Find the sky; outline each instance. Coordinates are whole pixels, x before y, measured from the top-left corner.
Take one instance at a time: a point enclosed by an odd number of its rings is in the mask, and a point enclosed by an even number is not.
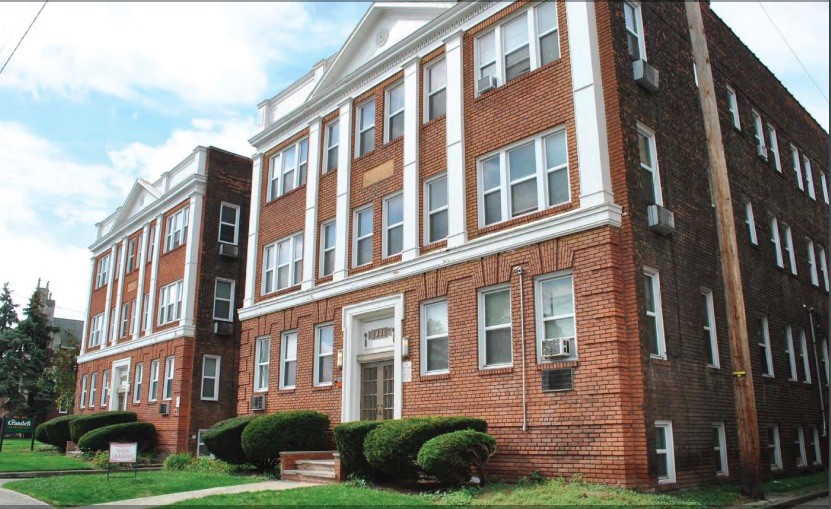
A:
[[[16,302],[24,306],[39,278],[50,283],[58,317],[83,319],[86,313],[90,275],[89,246],[95,239],[95,225],[121,206],[136,178],[155,179],[187,156],[198,145],[212,145],[245,155],[255,152],[247,141],[256,131],[256,105],[309,71],[314,63],[335,53],[369,6],[365,3],[209,2],[87,3],[49,2],[0,77],[0,283],[9,281]],[[829,122],[829,73],[828,2],[712,2],[713,8],[798,99],[827,131]],[[0,66],[5,62],[42,4],[33,2],[5,3],[0,3]],[[812,83],[766,15],[763,5],[823,93]]]

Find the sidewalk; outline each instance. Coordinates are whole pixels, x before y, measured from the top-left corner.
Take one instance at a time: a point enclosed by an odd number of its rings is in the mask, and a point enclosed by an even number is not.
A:
[[[13,481],[15,479],[0,479],[0,506],[39,506],[52,507],[47,504],[31,497],[14,491],[3,488],[2,486],[7,482]]]

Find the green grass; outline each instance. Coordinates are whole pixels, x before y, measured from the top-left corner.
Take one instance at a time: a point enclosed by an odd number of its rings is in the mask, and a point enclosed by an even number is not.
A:
[[[0,454],[0,472],[16,472],[87,469],[91,468],[87,462],[76,458],[67,457],[55,448],[35,441],[34,451],[30,451],[31,440],[26,439],[8,439],[3,441],[3,448]]]
[[[135,479],[132,473],[118,472],[118,478],[112,478],[108,481],[105,474],[82,474],[28,479],[6,483],[4,487],[33,497],[53,505],[86,505],[172,493],[256,482],[262,480],[255,477],[249,477],[186,471],[143,471]]]
[[[170,506],[209,506],[232,505],[251,505],[290,506],[302,505],[317,506],[416,506],[433,505],[421,496],[403,494],[392,491],[342,484],[331,485],[293,489],[281,491],[264,491],[224,495],[217,495],[179,502]]]

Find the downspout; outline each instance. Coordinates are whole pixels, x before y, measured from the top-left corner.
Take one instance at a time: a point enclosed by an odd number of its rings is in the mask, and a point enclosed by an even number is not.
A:
[[[822,386],[823,384],[823,379],[820,370],[819,361],[817,351],[816,337],[814,324],[813,320],[814,308],[803,304],[803,307],[808,314],[813,346],[813,352],[817,375],[817,383],[819,391],[819,397],[821,409],[823,432],[823,436],[827,436],[827,425],[825,411],[825,404]]]
[[[514,269],[519,276],[520,280],[520,314],[521,320],[520,324],[522,365],[522,430],[527,432],[527,404],[526,371],[526,347],[525,324],[524,289],[524,272],[522,266],[516,266]]]

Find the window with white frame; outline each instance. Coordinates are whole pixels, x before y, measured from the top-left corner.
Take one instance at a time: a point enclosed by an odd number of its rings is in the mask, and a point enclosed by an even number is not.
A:
[[[81,381],[81,397],[79,401],[79,408],[85,408],[86,406],[87,395],[88,379],[87,375],[83,375]]]
[[[829,204],[829,192],[828,179],[827,172],[823,171],[820,171],[821,189],[823,197],[823,201],[827,204]]]
[[[771,470],[782,470],[782,461],[779,432],[779,427],[775,424],[767,425],[769,459]]]
[[[481,290],[478,294],[479,326],[479,368],[486,368],[508,366],[512,364],[512,331],[510,293],[509,287],[499,287]]]
[[[757,154],[764,159],[767,160],[768,156],[761,116],[754,108],[751,113],[752,113],[754,124],[754,136],[757,148]]]
[[[147,258],[147,263],[150,263],[152,261],[155,254],[156,232],[156,226],[154,225],[149,228],[147,243],[148,241]]]
[[[220,209],[220,220],[218,238],[219,242],[234,245],[238,244],[240,210],[239,206],[222,202]]]
[[[131,306],[130,327],[130,333],[135,335],[138,331],[139,325],[138,319],[139,303],[138,298],[132,300]]]
[[[119,332],[119,337],[125,337],[129,330],[130,318],[130,302],[126,302],[122,304],[121,313],[121,322]]]
[[[339,135],[339,120],[335,120],[327,123],[325,134],[325,161],[323,174],[327,173],[336,169],[338,165]]]
[[[760,356],[760,360],[763,376],[774,377],[772,356],[768,323],[768,318],[764,316],[757,319],[757,334]]]
[[[508,22],[501,26],[501,40],[502,46],[501,51],[504,70],[504,83],[531,70],[530,53],[530,48],[528,28],[528,23],[526,17],[519,17]]]
[[[201,389],[201,399],[209,401],[218,401],[219,397],[220,370],[221,360],[221,356],[209,355],[203,355]]]
[[[658,271],[654,269],[645,267],[643,272],[644,276],[645,300],[645,323],[647,334],[647,340],[649,352],[651,357],[656,358],[666,359],[666,347],[663,322],[660,286],[660,275]]]
[[[163,400],[172,400],[174,372],[174,364],[175,358],[172,356],[170,356],[165,359],[165,366],[163,388]]]
[[[794,343],[792,326],[787,325],[785,329],[785,342],[786,350],[785,350],[789,363],[789,380],[794,381],[798,381],[796,358],[796,352]]]
[[[769,147],[773,157],[774,165],[775,170],[780,173],[782,172],[776,132],[774,127],[770,123],[767,126],[768,137],[769,143]]]
[[[102,392],[100,404],[101,407],[105,407],[109,404],[110,382],[110,371],[106,369],[103,373],[102,382]]]
[[[386,110],[385,115],[385,126],[384,139],[385,143],[404,135],[404,119],[405,115],[404,106],[404,84],[401,83],[387,89],[385,93],[385,106]]]
[[[738,104],[737,95],[735,91],[732,87],[728,86],[726,88],[727,92],[728,108],[731,118],[733,127],[737,129],[737,130],[741,130],[740,116],[739,111]]]
[[[790,271],[793,275],[797,275],[796,256],[794,248],[792,233],[791,229],[788,225],[784,225],[785,249],[787,253],[790,267]]]
[[[790,144],[791,153],[792,159],[793,170],[794,170],[799,190],[804,190],[804,186],[803,182],[802,171],[798,149],[792,144]]]
[[[559,129],[552,133],[513,145],[495,154],[485,156],[479,160],[479,177],[480,225],[486,226],[526,214],[568,202],[570,198],[565,130]]]
[[[813,455],[812,465],[822,465],[822,459],[820,437],[818,429],[816,426],[810,426],[809,430],[811,442],[809,445]]]
[[[718,422],[713,424],[714,446],[714,452],[716,463],[716,476],[729,476],[729,471],[727,449],[726,432],[724,422]]]
[[[150,317],[151,315],[149,307],[149,293],[145,293],[143,297],[142,304],[142,320],[141,331],[147,331],[149,327],[150,323]]]
[[[809,198],[815,200],[816,198],[813,175],[812,169],[810,161],[807,157],[803,155],[803,167],[805,175],[805,183],[807,190]]]
[[[126,273],[132,272],[135,266],[135,260],[136,254],[135,250],[136,244],[136,239],[131,239],[128,243],[128,248],[126,264]]]
[[[809,267],[810,281],[815,286],[819,286],[819,276],[817,268],[816,257],[814,245],[813,241],[811,239],[807,239],[807,255]]]
[[[216,320],[227,321],[233,321],[234,315],[234,299],[235,281],[221,278],[217,278],[215,282],[215,288],[213,318]]]
[[[165,252],[169,251],[184,244],[186,241],[189,217],[189,208],[186,206],[167,218],[166,226],[165,245]]]
[[[794,451],[796,459],[796,467],[803,467],[808,465],[807,460],[804,431],[802,425],[796,425],[794,428]]]
[[[303,233],[299,233],[264,247],[263,294],[266,294],[300,284],[302,277]]]
[[[359,157],[375,149],[375,99],[369,101],[364,103],[357,107],[356,127],[358,132],[356,138],[356,157]]]
[[[383,234],[384,258],[389,257],[400,253],[403,249],[403,193],[399,193],[383,199],[384,227]]]
[[[97,373],[92,373],[90,377],[90,390],[88,404],[89,408],[95,408],[96,395],[97,377]]]
[[[626,1],[623,4],[625,25],[627,36],[627,46],[629,55],[635,60],[646,60],[645,43],[644,39],[641,6],[640,2]]]
[[[151,361],[150,372],[150,382],[148,396],[148,401],[153,402],[157,400],[158,394],[159,373],[160,363],[160,359],[155,359]]]
[[[102,312],[101,314],[95,315],[91,320],[89,331],[88,346],[91,347],[99,346],[101,344],[102,338],[104,315]]]
[[[572,274],[553,274],[539,277],[535,281],[535,298],[537,349],[537,355],[538,363],[549,362],[553,360],[572,359],[577,359],[573,278]],[[553,350],[563,354],[555,359],[546,356],[547,344],[554,344]]]
[[[426,68],[424,72],[425,100],[425,120],[429,121],[439,117],[446,113],[446,85],[447,81],[446,70],[446,60],[443,58],[435,62],[431,62]]]
[[[334,273],[335,250],[336,232],[336,220],[332,220],[326,222],[321,225],[320,248],[320,276],[324,277]]]
[[[771,217],[770,222],[770,230],[771,242],[774,248],[775,259],[777,267],[784,268],[784,261],[780,237],[779,225],[776,217]]]
[[[135,370],[134,378],[133,397],[133,403],[140,403],[142,385],[143,383],[143,363],[137,363]]]
[[[544,65],[560,58],[558,22],[557,6],[556,2],[545,2],[538,5],[535,13],[537,29],[536,34],[539,50],[539,64]]]
[[[828,292],[829,290],[829,281],[828,262],[828,258],[824,247],[818,245],[818,251],[819,265],[823,283],[825,291]]]
[[[446,298],[423,303],[421,307],[421,331],[422,342],[420,347],[421,353],[421,373],[429,374],[445,373],[449,371],[448,305]]]
[[[254,383],[254,392],[260,392],[267,391],[269,384],[270,347],[270,337],[261,337],[256,339],[255,348],[255,360]]]
[[[290,331],[282,333],[281,342],[281,355],[280,378],[280,389],[290,389],[295,387],[296,383],[297,359],[297,331]]]
[[[801,367],[803,371],[803,380],[806,384],[810,384],[812,380],[809,359],[809,354],[805,329],[800,329],[799,338],[800,347],[799,354]]]
[[[287,147],[270,159],[269,170],[269,186],[268,201],[273,200],[305,184],[308,165],[308,138],[305,138]]]
[[[116,319],[116,306],[111,307],[109,318],[110,322],[110,328],[109,326],[110,334],[110,339],[111,343],[114,343],[116,336],[118,332],[118,323]]]
[[[676,479],[674,449],[674,441],[671,421],[660,421],[655,421],[655,436],[656,472],[659,484],[667,484],[674,483]]]
[[[829,347],[827,338],[822,341],[822,354],[821,361],[823,365],[822,370],[819,372],[825,377],[822,381],[825,386],[829,386],[829,380],[831,380],[831,359],[829,359]]]
[[[643,198],[648,205],[652,204],[663,205],[661,186],[655,135],[653,131],[642,124],[638,124],[637,129],[640,166],[641,170],[641,180],[643,188]]]
[[[334,328],[333,324],[323,324],[317,326],[315,330],[315,345],[314,386],[320,386],[331,385],[333,377]]]
[[[353,266],[359,266],[368,264],[372,262],[373,254],[373,207],[371,205],[358,209],[354,213],[354,223],[353,262]]]
[[[710,289],[701,288],[702,316],[702,323],[704,340],[704,344],[708,366],[718,368],[720,365],[715,317],[713,293]]]
[[[163,286],[159,293],[159,308],[158,325],[164,325],[179,320],[181,313],[181,309],[183,286],[182,280]]]
[[[57,412],[58,410],[58,414],[67,414],[68,412],[68,410],[63,402],[58,402],[57,407],[58,405]]]
[[[203,436],[207,429],[199,429],[197,433],[197,458],[205,458],[214,459],[214,456],[205,445]]]
[[[96,289],[101,287],[107,284],[108,280],[109,263],[110,261],[111,255],[107,254],[109,255],[104,256],[98,260],[96,274]]]
[[[748,199],[745,203],[745,222],[748,228],[749,239],[752,245],[758,245],[758,240],[754,216],[752,204]]]
[[[116,281],[119,277],[119,263],[122,258],[123,254],[122,249],[122,245],[119,243],[117,247],[115,256],[115,260],[113,264],[113,277]]]
[[[429,244],[435,242],[445,239],[448,233],[448,205],[447,182],[446,173],[425,182],[424,198],[426,203],[424,208],[426,216],[424,225],[425,229],[425,243]]]

